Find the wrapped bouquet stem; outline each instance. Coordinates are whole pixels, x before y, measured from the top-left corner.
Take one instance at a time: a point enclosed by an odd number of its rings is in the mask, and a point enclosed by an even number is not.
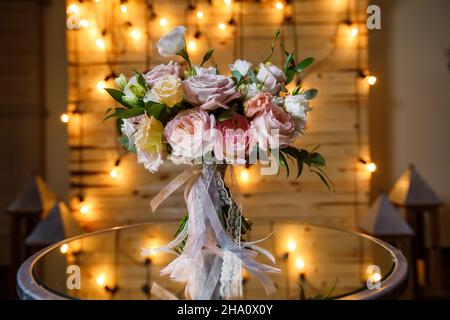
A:
[[[127,151],[136,153],[137,159],[148,171],[155,173],[167,159],[176,164],[194,164],[171,182],[152,200],[151,205],[153,211],[176,190],[184,185],[188,213],[180,223],[175,239],[164,247],[143,249],[148,253],[154,251],[170,251],[179,255],[161,271],[175,280],[186,283],[185,297],[191,299],[219,299],[239,298],[242,294],[242,268],[246,269],[260,281],[268,295],[276,291],[267,273],[280,271],[272,266],[256,261],[257,254],[264,255],[274,263],[274,258],[269,252],[245,240],[245,233],[251,228],[242,214],[232,165],[254,165],[258,161],[269,162],[270,170],[261,170],[261,174],[277,174],[280,164],[290,174],[289,164],[295,164],[298,179],[305,166],[328,186],[332,185],[324,172],[325,160],[316,150],[308,151],[294,146],[294,141],[303,134],[306,126],[307,114],[311,110],[309,103],[319,92],[315,89],[304,89],[299,85],[289,92],[286,85],[313,62],[312,57],[296,63],[293,54],[282,48],[287,57],[282,70],[270,62],[279,31],[276,31],[268,57],[255,68],[250,61],[237,60],[230,66],[232,77],[220,75],[214,66],[204,67],[213,54],[213,49],[208,49],[199,65],[194,65],[186,50],[185,27],[178,26],[157,42],[157,49],[162,56],[178,56],[184,59],[182,63],[172,61],[157,66],[145,73],[136,72],[129,80],[122,73],[115,81],[119,89],[109,88],[105,89],[122,106],[109,108],[104,119],[115,118],[120,132],[119,141]],[[155,283],[151,291],[163,298],[172,299],[174,295]],[[230,179],[224,179],[227,172]]]

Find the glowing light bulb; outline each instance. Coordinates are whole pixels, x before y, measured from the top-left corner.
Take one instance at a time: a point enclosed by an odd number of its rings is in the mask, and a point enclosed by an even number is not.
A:
[[[140,37],[140,32],[137,30],[135,29],[131,31],[130,34],[131,38],[135,39],[133,40],[138,40]]]
[[[305,264],[304,260],[298,257],[297,257],[295,261],[296,268],[300,271],[303,271],[304,269]]]
[[[88,28],[89,26],[89,21],[86,19],[82,19],[80,22],[80,26],[84,28]]]
[[[377,169],[377,167],[375,163],[371,162],[369,163],[367,163],[366,167],[367,171],[371,172],[372,173],[376,171]]]
[[[248,182],[249,178],[249,174],[247,170],[245,168],[240,174],[240,179],[242,183],[244,183]]]
[[[288,250],[291,252],[295,251],[297,246],[296,247],[296,243],[294,241],[290,241],[289,243],[288,241]]]
[[[192,52],[195,51],[196,47],[196,42],[194,40],[190,40],[188,43],[187,48],[188,46],[188,50]]]
[[[359,31],[357,27],[352,27],[351,31],[350,33],[352,37],[356,37],[358,35]]]
[[[380,281],[382,277],[381,277],[380,273],[376,272],[372,275],[372,280],[373,282],[377,282]]]
[[[281,11],[284,7],[284,6],[283,2],[279,1],[277,1],[275,5],[276,9],[277,9]]]
[[[196,16],[198,19],[203,19],[204,15],[205,14],[201,11],[197,11]]]
[[[119,175],[119,169],[116,165],[109,173],[109,174],[113,179],[117,179]]]
[[[224,4],[228,6],[232,4],[232,0],[224,0]]]
[[[106,280],[105,274],[102,273],[98,275],[96,279],[96,282],[98,286],[103,287],[105,286]]]
[[[221,30],[225,30],[226,29],[226,25],[224,23],[220,23],[219,25],[218,23],[218,28]]]
[[[105,43],[103,39],[99,38],[97,39],[96,40],[96,46],[101,49],[104,49],[105,47]]]
[[[375,76],[371,75],[370,75],[366,77],[366,80],[368,84],[372,86],[373,85],[377,82],[377,78]]]
[[[126,4],[121,4],[120,7],[120,9],[122,13],[126,13],[128,9],[127,8]]]
[[[103,81],[98,81],[96,85],[97,89],[102,92],[103,92],[104,88],[106,87],[106,83]]]
[[[159,21],[160,26],[164,26],[163,27],[168,25],[168,20],[165,18],[161,18]]]
[[[62,254],[66,254],[68,252],[69,246],[68,244],[63,244],[62,246],[61,244],[60,251]]]
[[[67,13],[70,14],[79,13],[80,9],[79,9],[78,5],[73,3],[74,4],[69,5],[67,9]]]
[[[60,116],[60,120],[64,123],[68,123],[70,120],[70,115],[66,113],[64,113]]]
[[[90,209],[90,208],[89,204],[85,203],[84,203],[80,205],[80,209],[79,210],[81,214],[86,215],[89,213]]]

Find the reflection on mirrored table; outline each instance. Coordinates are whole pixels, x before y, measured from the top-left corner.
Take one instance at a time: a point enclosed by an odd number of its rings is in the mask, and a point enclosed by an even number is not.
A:
[[[267,297],[259,280],[243,268],[243,299],[329,299],[357,297],[358,293],[371,296],[367,286],[374,282],[397,287],[406,276],[406,268],[399,273],[398,262],[403,259],[401,253],[378,240],[359,234],[295,222],[282,222],[256,221],[246,240],[251,242],[272,235],[258,245],[269,251],[276,257],[276,267],[281,268],[282,272],[269,274],[277,289],[276,294]],[[153,248],[161,246],[172,240],[178,223],[166,223],[147,224],[111,229],[83,236],[54,245],[34,256],[19,272],[29,272],[32,279],[19,285],[19,292],[23,298],[34,298],[26,296],[29,284],[39,286],[53,297],[73,299],[158,299],[151,292],[151,287],[154,282],[184,300],[184,284],[172,280],[167,276],[161,276],[160,271],[177,256],[172,253],[157,253],[146,256],[141,255],[141,248]],[[80,288],[70,288],[70,277],[73,271],[69,266],[79,267]],[[261,254],[257,260],[267,264],[272,263]]]

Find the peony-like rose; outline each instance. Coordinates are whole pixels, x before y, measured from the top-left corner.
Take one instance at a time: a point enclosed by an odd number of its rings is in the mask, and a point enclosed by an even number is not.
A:
[[[259,66],[259,70],[257,76],[257,80],[263,84],[262,91],[267,91],[274,95],[278,94],[280,90],[284,87],[284,82],[286,81],[286,77],[283,71],[276,66],[270,63],[266,64],[261,63]]]
[[[155,173],[163,163],[166,156],[166,147],[162,140],[164,127],[160,121],[155,118],[144,115],[142,118],[134,135],[134,141],[136,149],[138,163],[142,163],[148,171]]]
[[[145,79],[148,86],[151,87],[155,84],[156,81],[167,75],[172,75],[177,77],[181,76],[180,75],[181,70],[180,65],[176,62],[171,61],[167,64],[161,64],[155,67],[144,75],[144,79]]]
[[[297,95],[290,95],[285,97],[284,103],[286,111],[291,115],[295,123],[295,127],[296,135],[303,134],[306,126],[307,118],[307,112],[313,110],[309,106],[309,102],[302,93]]]
[[[217,160],[224,160],[228,163],[235,164],[245,164],[246,160],[245,157],[248,153],[250,140],[249,137],[249,123],[246,117],[235,113],[231,118],[217,123],[216,128],[217,129],[214,150],[214,154]]]
[[[165,57],[178,55],[185,50],[186,46],[185,39],[185,34],[186,28],[182,26],[177,26],[171,31],[166,35],[159,40],[156,45],[158,49],[159,54]]]
[[[270,93],[266,92],[261,92],[263,93],[259,93],[252,98],[244,102],[244,113],[247,117],[251,118],[255,116],[259,115],[265,112],[269,111],[273,103],[272,102],[273,97]]]
[[[211,137],[211,129],[213,129],[215,125],[215,120],[214,116],[199,108],[194,108],[182,111],[175,116],[172,120],[168,122],[164,130],[164,136],[172,148],[171,158],[174,163],[187,163],[199,158],[212,150],[215,141]]]
[[[151,90],[152,97],[148,99],[150,100],[162,103],[168,106],[168,107],[172,107],[182,101],[184,96],[183,86],[181,80],[177,77],[173,75],[166,75],[157,80]]]
[[[249,61],[237,59],[234,63],[229,65],[229,69],[230,67],[231,71],[235,71],[239,72],[242,76],[245,76],[251,68],[252,67],[252,63],[249,62]]]
[[[205,68],[205,67],[194,66],[195,72],[196,75],[207,74],[217,74],[217,69],[214,67],[209,67]]]
[[[291,116],[280,107],[272,104],[272,107],[267,111],[254,118],[251,123],[251,141],[250,146],[251,150],[258,144],[262,150],[281,148],[290,144],[293,138],[295,127],[294,121],[292,120]]]
[[[227,103],[236,98],[240,97],[240,92],[238,92],[232,79],[223,75],[209,74],[202,74],[185,79],[183,83],[187,100],[192,104],[196,106],[200,106],[201,109],[206,110],[213,110],[221,107],[228,109]]]

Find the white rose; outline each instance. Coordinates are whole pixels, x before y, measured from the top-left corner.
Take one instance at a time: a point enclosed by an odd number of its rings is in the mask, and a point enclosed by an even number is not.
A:
[[[151,90],[152,97],[148,97],[150,100],[160,102],[166,105],[170,108],[179,103],[183,100],[184,94],[183,86],[181,80],[177,77],[173,75],[167,75],[157,80]]]
[[[177,55],[184,50],[186,46],[185,41],[185,27],[181,26],[177,26],[171,31],[159,40],[156,45],[158,49],[160,55],[165,57]]]
[[[290,95],[285,97],[284,103],[286,111],[291,115],[295,123],[296,131],[297,135],[298,133],[302,134],[306,126],[307,118],[307,112],[313,110],[309,106],[309,102],[302,93],[297,95]]]
[[[262,83],[263,83],[263,87],[262,91],[269,92],[274,95],[278,94],[283,87],[286,79],[284,72],[276,66],[270,63],[266,64],[261,63],[259,66],[259,70],[257,76],[257,80]]]
[[[209,67],[205,68],[204,67],[194,66],[194,67],[196,74],[196,75],[209,74],[217,74],[217,69],[213,67]]]
[[[251,64],[249,61],[237,59],[234,63],[229,65],[229,67],[231,70],[232,71],[237,71],[243,76],[245,76],[248,72],[252,66],[252,62]]]

